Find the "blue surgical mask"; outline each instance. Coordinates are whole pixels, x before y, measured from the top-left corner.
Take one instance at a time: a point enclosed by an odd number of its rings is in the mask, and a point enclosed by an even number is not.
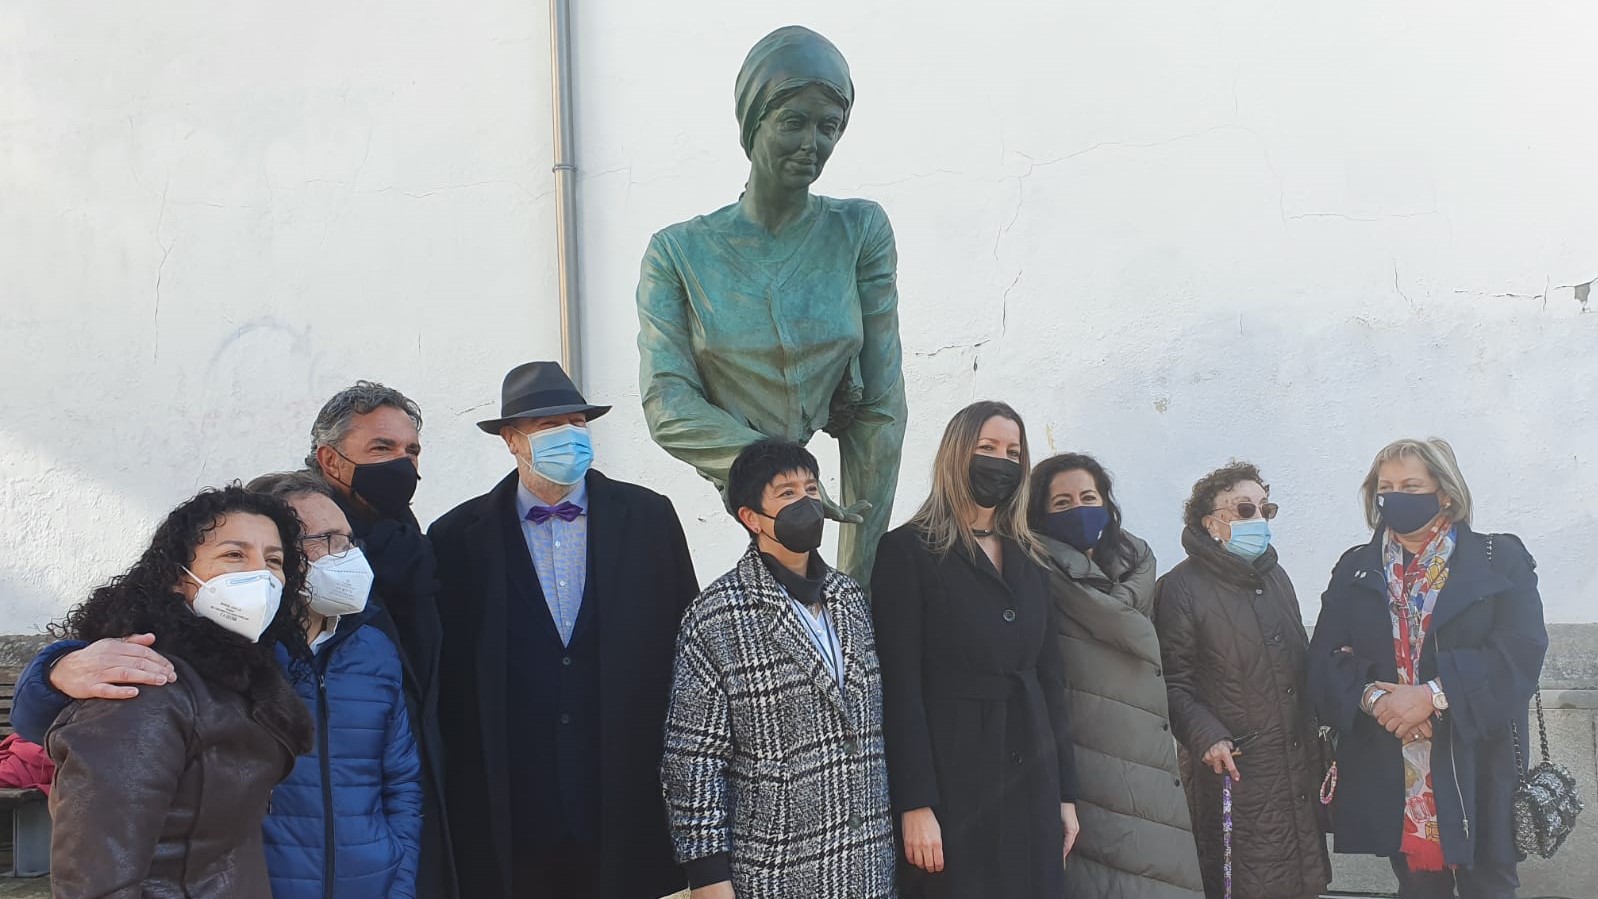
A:
[[[594,456],[588,430],[584,427],[568,424],[526,434],[532,467],[537,474],[555,484],[569,486],[582,480],[590,468]]]
[[[1262,556],[1270,546],[1271,536],[1269,522],[1262,518],[1257,518],[1230,522],[1231,535],[1225,546],[1228,551],[1247,561],[1252,562]]]

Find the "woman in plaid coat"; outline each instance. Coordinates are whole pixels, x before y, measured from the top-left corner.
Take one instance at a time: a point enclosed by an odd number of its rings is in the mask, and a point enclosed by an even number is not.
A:
[[[710,585],[689,608],[680,631],[661,776],[676,850],[697,899],[893,898],[895,857],[883,737],[881,683],[869,608],[860,585],[826,565],[815,552],[823,527],[817,464],[809,452],[797,444],[763,440],[745,449],[729,471],[728,504],[754,539],[734,569]]]

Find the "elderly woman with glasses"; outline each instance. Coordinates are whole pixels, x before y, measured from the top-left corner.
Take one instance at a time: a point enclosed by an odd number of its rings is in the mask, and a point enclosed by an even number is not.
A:
[[[1506,899],[1518,888],[1510,804],[1527,748],[1527,708],[1540,674],[1547,638],[1533,560],[1518,537],[1478,533],[1471,528],[1472,498],[1449,443],[1437,439],[1396,441],[1377,453],[1362,488],[1372,539],[1347,551],[1332,573],[1311,647],[1310,687],[1319,714],[1337,729],[1339,782],[1333,805],[1337,851],[1388,856],[1404,899],[1459,897]]]
[[[1294,589],[1271,544],[1270,522],[1278,513],[1257,467],[1237,461],[1198,480],[1185,506],[1182,542],[1188,556],[1158,582],[1155,611],[1173,730],[1194,763],[1186,784],[1206,896],[1240,899],[1307,899],[1319,896],[1331,877],[1316,805],[1321,773],[1318,741],[1305,693],[1307,639]]]

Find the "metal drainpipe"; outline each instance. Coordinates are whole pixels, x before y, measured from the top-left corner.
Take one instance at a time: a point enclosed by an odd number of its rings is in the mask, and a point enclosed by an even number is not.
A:
[[[560,319],[561,354],[563,367],[580,391],[583,385],[576,221],[576,173],[572,119],[572,85],[570,55],[570,0],[550,0],[554,172],[557,222],[556,229],[558,288],[561,300]]]

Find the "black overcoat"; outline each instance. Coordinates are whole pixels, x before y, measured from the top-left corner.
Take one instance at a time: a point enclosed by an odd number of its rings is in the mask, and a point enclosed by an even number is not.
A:
[[[599,792],[600,894],[607,899],[656,899],[685,887],[685,878],[675,864],[658,774],[676,637],[682,613],[699,591],[684,533],[670,500],[651,490],[588,472],[588,564],[584,606],[599,634]],[[511,769],[539,756],[536,747],[511,747],[507,721],[534,703],[529,698],[508,696],[507,656],[525,648],[508,645],[509,598],[513,593],[505,533],[516,524],[517,475],[514,471],[488,493],[463,503],[433,524],[430,533],[438,560],[441,588],[439,605],[444,641],[441,663],[441,717],[444,723],[449,815],[463,895],[479,899],[511,899],[511,854],[529,850],[512,842]]]
[[[1422,681],[1440,677],[1450,708],[1433,722],[1432,772],[1442,847],[1448,864],[1470,866],[1478,862],[1515,863],[1511,800],[1518,778],[1513,734],[1519,732],[1523,757],[1532,757],[1526,709],[1537,684],[1548,642],[1533,560],[1519,539],[1507,534],[1487,538],[1460,524],[1445,586],[1438,598],[1419,664]],[[1348,550],[1333,571],[1310,648],[1310,687],[1320,719],[1338,730],[1337,760],[1340,776],[1333,807],[1336,852],[1384,855],[1399,853],[1403,822],[1404,774],[1400,742],[1358,708],[1366,683],[1398,679],[1382,552],[1383,530],[1370,543]]]
[[[957,547],[941,555],[932,552],[917,529],[907,525],[888,533],[880,543],[872,580],[872,596],[883,679],[889,779],[894,813],[931,806],[941,826],[946,868],[932,876],[901,863],[903,893],[933,899],[1055,899],[1063,893],[1063,833],[1059,803],[1076,799],[1074,751],[1068,728],[1058,614],[1050,598],[1046,570],[1015,543],[1004,539],[1002,577],[984,554]]]

